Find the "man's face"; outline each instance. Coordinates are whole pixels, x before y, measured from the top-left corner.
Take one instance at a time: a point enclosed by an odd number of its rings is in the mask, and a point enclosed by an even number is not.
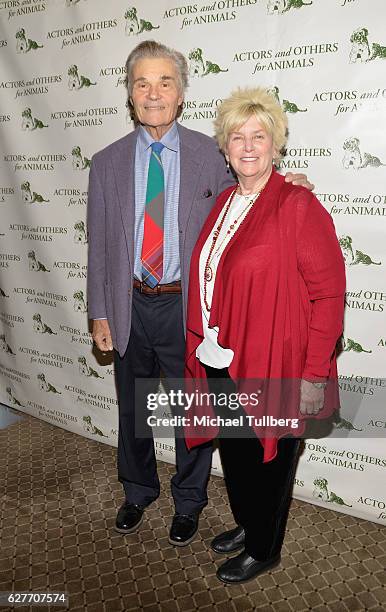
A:
[[[183,103],[183,96],[180,90],[177,72],[173,61],[166,58],[146,58],[135,62],[133,69],[133,85],[131,99],[138,119],[153,137],[161,138],[170,128],[177,115],[178,107]]]

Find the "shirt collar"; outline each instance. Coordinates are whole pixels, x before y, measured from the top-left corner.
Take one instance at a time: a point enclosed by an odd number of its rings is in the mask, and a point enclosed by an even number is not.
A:
[[[161,139],[162,144],[168,149],[175,152],[179,151],[179,135],[176,122],[173,122],[172,126],[168,131]],[[141,124],[139,131],[138,138],[138,142],[142,150],[146,151],[155,140],[152,137]]]

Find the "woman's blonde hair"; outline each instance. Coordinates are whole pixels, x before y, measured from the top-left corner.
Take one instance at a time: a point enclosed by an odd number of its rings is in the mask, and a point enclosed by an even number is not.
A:
[[[255,88],[240,88],[231,93],[230,97],[224,99],[217,109],[217,117],[214,123],[215,129],[215,135],[220,149],[225,152],[230,133],[241,127],[250,117],[254,115],[272,137],[275,150],[277,153],[274,160],[279,161],[284,147],[287,140],[287,135],[288,123],[287,118],[281,106],[274,93],[267,89],[260,87]]]

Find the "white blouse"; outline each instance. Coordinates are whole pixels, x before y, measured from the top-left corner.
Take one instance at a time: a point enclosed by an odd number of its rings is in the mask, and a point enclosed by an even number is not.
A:
[[[217,228],[232,195],[231,194],[220,213],[201,251],[199,263],[200,294],[204,340],[196,349],[196,357],[204,364],[218,369],[227,368],[231,364],[234,354],[231,349],[220,346],[217,342],[219,327],[209,327],[210,311],[207,310],[204,299],[204,281],[205,269],[212,243],[213,235]],[[210,309],[211,306],[218,265],[225,248],[235,234],[248,213],[256,197],[256,193],[246,196],[235,194],[220,231],[209,263],[213,274],[211,280],[206,282],[206,301]],[[230,230],[231,224],[235,225],[234,229]]]

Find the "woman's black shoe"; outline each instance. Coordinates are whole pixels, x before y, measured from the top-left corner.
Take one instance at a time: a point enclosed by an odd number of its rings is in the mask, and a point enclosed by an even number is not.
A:
[[[265,561],[258,561],[249,556],[247,552],[243,551],[237,556],[228,560],[217,569],[217,577],[223,582],[230,584],[236,584],[248,581],[254,578],[258,575],[278,565],[280,561],[280,554]]]
[[[229,531],[224,532],[215,537],[212,541],[210,545],[215,552],[219,554],[225,554],[233,552],[244,548],[245,536],[244,528],[238,525],[237,527]]]

